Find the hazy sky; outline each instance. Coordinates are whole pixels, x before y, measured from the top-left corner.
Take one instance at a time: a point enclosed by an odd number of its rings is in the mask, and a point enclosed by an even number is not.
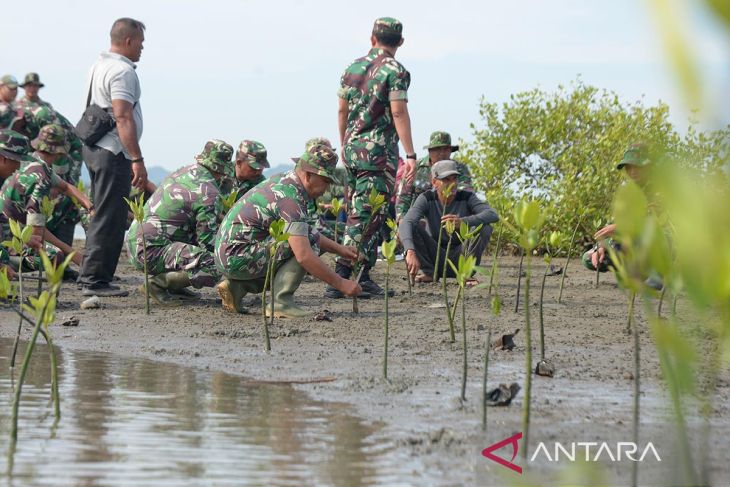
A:
[[[37,71],[46,85],[40,95],[75,123],[85,104],[87,70],[102,50],[108,49],[108,30],[115,19],[126,15],[147,23],[145,48],[138,68],[143,93],[141,102],[146,122],[141,146],[148,164],[172,169],[191,162],[208,138],[222,138],[235,146],[245,137],[265,143],[273,164],[284,164],[302,151],[305,139],[326,135],[339,147],[336,121],[337,91],[340,75],[350,61],[367,53],[373,19],[392,15],[403,22],[405,43],[396,56],[412,74],[409,103],[415,143],[420,153],[432,130],[449,130],[455,138],[471,139],[469,123],[478,123],[478,103],[482,96],[495,103],[509,100],[509,94],[539,86],[550,91],[581,76],[585,83],[616,91],[626,102],[644,97],[648,105],[661,99],[672,106],[672,121],[682,125],[687,118],[673,75],[668,66],[648,2],[636,0],[593,1],[577,0],[452,1],[448,2],[370,0],[366,2],[321,1],[316,2],[219,0],[205,2],[184,0],[128,0],[122,1],[36,0],[4,6],[6,15],[15,6],[16,10],[0,30],[0,71],[22,78],[27,71]],[[711,94],[725,93],[730,77],[730,42],[698,4],[689,0],[690,8],[683,13]]]

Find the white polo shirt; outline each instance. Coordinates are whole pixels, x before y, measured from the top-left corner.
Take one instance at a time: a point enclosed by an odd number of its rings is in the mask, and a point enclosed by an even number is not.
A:
[[[112,100],[124,100],[134,105],[133,115],[136,126],[137,138],[139,142],[143,129],[143,120],[140,102],[141,92],[140,83],[136,71],[136,65],[129,59],[122,55],[106,51],[101,53],[99,58],[90,70],[88,78],[92,83],[91,94],[91,103],[95,104],[102,108],[112,108]],[[117,128],[115,128],[103,136],[95,145],[116,154],[123,152],[126,158],[130,160],[130,156],[124,148],[120,140]]]

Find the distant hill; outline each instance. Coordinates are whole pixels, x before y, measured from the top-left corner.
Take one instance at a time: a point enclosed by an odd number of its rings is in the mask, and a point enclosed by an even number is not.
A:
[[[264,176],[269,177],[277,174],[286,172],[294,168],[294,164],[293,162],[290,164],[284,164],[278,165],[268,168],[264,170]]]
[[[152,166],[147,168],[148,175],[148,179],[156,185],[158,185],[163,181],[166,176],[172,172],[166,169],[159,166]],[[82,179],[87,187],[90,185],[90,177],[85,164],[82,167],[81,179]]]

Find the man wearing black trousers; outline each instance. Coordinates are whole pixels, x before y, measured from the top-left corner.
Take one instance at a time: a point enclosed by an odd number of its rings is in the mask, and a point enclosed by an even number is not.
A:
[[[87,296],[125,296],[127,292],[111,284],[123,244],[128,208],[124,200],[129,194],[132,185],[143,190],[147,181],[147,174],[139,143],[142,132],[142,113],[140,103],[141,89],[134,62],[139,61],[143,47],[145,26],[141,22],[128,18],[121,18],[114,22],[110,33],[111,45],[109,51],[102,52],[99,58],[90,71],[90,102],[113,112],[116,126],[91,147],[84,146],[83,153],[91,179],[91,195],[97,213],[91,220],[87,235],[85,256],[78,282],[83,286],[83,294]]]

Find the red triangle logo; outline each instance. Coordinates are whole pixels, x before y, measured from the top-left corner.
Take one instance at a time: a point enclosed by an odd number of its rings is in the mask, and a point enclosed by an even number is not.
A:
[[[516,457],[518,452],[518,441],[524,436],[521,432],[512,436],[490,446],[482,450],[482,455],[487,458],[496,462],[522,475],[523,468],[519,466],[513,463],[512,463]],[[513,446],[513,452],[511,460],[509,461],[495,455],[492,452],[510,444]]]

